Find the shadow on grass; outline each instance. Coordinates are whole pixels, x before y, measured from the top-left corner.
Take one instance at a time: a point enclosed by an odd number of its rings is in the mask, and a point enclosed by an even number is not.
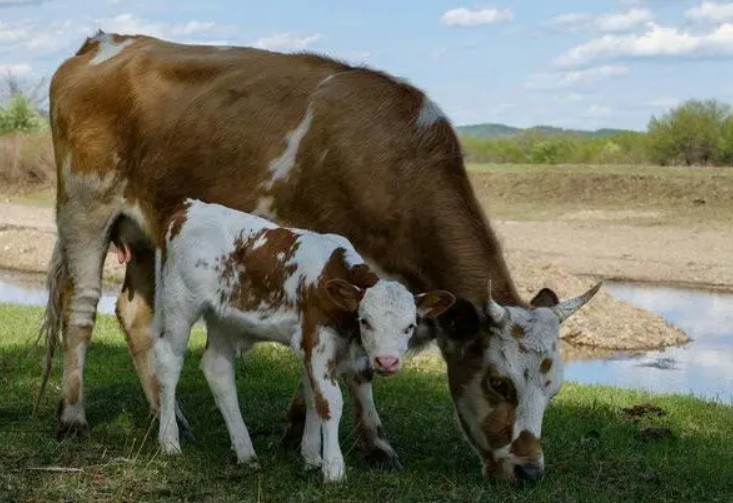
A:
[[[316,475],[303,473],[298,453],[279,446],[283,415],[298,381],[299,371],[294,358],[283,349],[262,345],[238,372],[240,403],[264,470],[252,475],[234,464],[226,430],[198,366],[201,354],[200,345],[188,354],[178,393],[198,442],[184,445],[184,457],[171,459],[158,457],[155,428],[125,347],[103,340],[94,342],[88,354],[86,404],[92,431],[91,439],[59,442],[53,437],[60,376],[60,361],[56,360],[51,384],[37,416],[32,415],[31,399],[39,384],[41,351],[0,344],[0,382],[4,388],[0,402],[0,501],[99,501],[171,500],[212,501],[513,501],[685,501],[730,501],[733,496],[733,413],[730,408],[683,397],[655,397],[607,388],[568,385],[548,411],[543,435],[548,472],[542,483],[521,489],[490,483],[480,477],[478,461],[456,428],[444,375],[411,368],[394,378],[377,380],[375,394],[386,429],[407,470],[399,474],[366,465],[351,448],[353,441],[351,411],[348,401],[341,429],[349,481],[339,486],[323,486]],[[621,412],[622,407],[650,400],[668,412],[664,417],[630,419]],[[29,469],[47,465],[82,468],[82,472],[51,473]],[[641,432],[649,426],[669,430],[669,438],[647,439]]]

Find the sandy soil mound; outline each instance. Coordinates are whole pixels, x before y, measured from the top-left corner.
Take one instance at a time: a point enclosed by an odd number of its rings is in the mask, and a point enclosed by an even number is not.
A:
[[[617,300],[602,289],[594,299],[579,312],[563,324],[561,336],[563,340],[574,345],[581,345],[614,350],[628,350],[647,349],[680,344],[689,341],[688,337],[680,330],[666,322],[658,315]],[[550,287],[563,299],[583,293],[595,283],[591,280],[574,276],[554,266],[537,262],[529,262],[508,253],[507,260],[521,295],[528,300],[543,287]]]

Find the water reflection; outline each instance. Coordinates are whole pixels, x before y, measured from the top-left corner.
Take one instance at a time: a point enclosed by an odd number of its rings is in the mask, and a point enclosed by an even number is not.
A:
[[[625,284],[612,284],[607,287],[614,295],[637,306],[659,313],[667,320],[686,332],[694,341],[684,346],[632,355],[616,353],[612,358],[572,362],[567,365],[566,378],[576,381],[636,388],[658,392],[692,393],[699,396],[729,403],[733,402],[733,295],[693,290]]]
[[[22,275],[11,275],[3,274],[0,278],[0,303],[18,304],[38,306],[45,306],[47,301],[48,295],[46,290],[40,286],[38,278],[29,278]],[[98,309],[100,313],[109,314],[114,314],[116,297],[112,292],[105,292],[100,301]]]

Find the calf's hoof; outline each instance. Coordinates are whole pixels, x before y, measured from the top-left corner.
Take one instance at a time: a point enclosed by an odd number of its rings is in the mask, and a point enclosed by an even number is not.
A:
[[[343,481],[345,478],[345,465],[342,459],[341,461],[325,462],[323,463],[322,470],[324,482],[329,483],[337,483]]]
[[[165,455],[170,456],[174,456],[181,455],[182,453],[180,446],[177,442],[161,440],[160,445],[161,452]]]
[[[239,463],[245,466],[247,470],[254,472],[258,472],[261,470],[261,466],[258,460],[259,459],[255,457],[245,461],[240,461]]]

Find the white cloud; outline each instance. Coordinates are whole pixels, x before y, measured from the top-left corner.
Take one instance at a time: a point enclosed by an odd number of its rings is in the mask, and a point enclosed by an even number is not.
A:
[[[569,88],[585,85],[607,80],[628,74],[629,70],[627,67],[619,65],[605,65],[579,70],[562,72],[540,73],[534,74],[530,76],[525,84],[526,88],[532,90],[549,90]]]
[[[21,6],[30,5],[37,5],[42,3],[47,0],[0,0],[0,8],[5,7]]]
[[[126,13],[110,18],[96,20],[102,31],[123,34],[143,34],[158,37],[162,37],[164,32],[165,25],[144,20],[130,13]]]
[[[597,60],[661,57],[681,57],[693,55],[726,56],[733,55],[733,23],[722,24],[709,33],[701,33],[685,31],[672,27],[666,27],[653,23],[649,23],[645,32],[640,34],[606,35],[570,49],[556,60],[557,65],[563,67],[574,67],[590,64]]]
[[[282,33],[260,38],[250,44],[256,48],[279,51],[282,50],[301,50],[305,49],[309,46],[321,39],[321,34],[316,34],[305,36],[299,36],[289,33]]]
[[[718,23],[726,21],[733,20],[733,3],[720,3],[704,1],[698,6],[690,9],[685,12],[685,17],[690,20],[696,22],[707,22]]]
[[[31,72],[31,65],[25,63],[21,64],[0,64],[0,75],[9,75],[19,76],[27,74]]]
[[[615,113],[612,108],[608,106],[594,104],[588,107],[583,114],[583,117],[590,119],[604,119],[611,116]]]
[[[174,35],[192,35],[205,33],[210,32],[216,28],[216,23],[212,22],[193,21],[189,21],[188,23],[182,25],[174,26],[170,32]]]
[[[503,9],[489,8],[472,10],[467,8],[462,7],[447,11],[441,17],[441,23],[447,26],[453,26],[468,27],[498,23],[509,21],[513,19],[513,14],[511,10],[507,9]]]
[[[5,44],[12,44],[24,40],[29,36],[29,32],[25,28],[21,27],[12,27],[0,21],[0,43]]]
[[[660,108],[667,109],[675,107],[681,103],[681,100],[678,98],[659,98],[651,100],[646,104],[652,108]]]
[[[549,23],[550,25],[559,29],[568,31],[587,30],[591,30],[600,31],[606,33],[623,32],[632,30],[652,20],[655,16],[650,10],[641,8],[633,8],[623,13],[608,13],[595,16],[585,13],[570,13],[561,15],[551,19]]]

